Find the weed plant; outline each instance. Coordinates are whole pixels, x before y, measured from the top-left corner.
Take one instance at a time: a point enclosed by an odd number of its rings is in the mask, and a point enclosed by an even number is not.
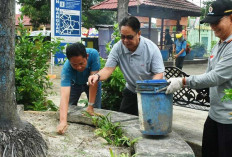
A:
[[[110,113],[105,116],[101,115],[102,116],[91,116],[86,112],[82,113],[93,120],[93,124],[98,128],[95,130],[95,134],[104,138],[108,143],[108,144],[116,146],[125,146],[130,147],[132,148],[135,143],[140,139],[138,138],[136,138],[132,140],[131,139],[123,135],[124,133],[121,126],[120,122],[118,122],[112,123],[110,115]]]

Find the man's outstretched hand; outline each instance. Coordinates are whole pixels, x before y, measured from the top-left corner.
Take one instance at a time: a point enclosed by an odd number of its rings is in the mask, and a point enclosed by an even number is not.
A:
[[[99,76],[97,75],[90,75],[88,79],[88,85],[93,85],[97,82],[100,80],[98,80]]]
[[[95,114],[94,109],[92,105],[89,105],[86,110],[86,112],[90,114],[92,116],[102,116],[102,114],[96,113]]]
[[[57,133],[61,135],[64,134],[67,129],[68,125],[67,126],[67,122],[60,122],[60,123],[57,127]]]

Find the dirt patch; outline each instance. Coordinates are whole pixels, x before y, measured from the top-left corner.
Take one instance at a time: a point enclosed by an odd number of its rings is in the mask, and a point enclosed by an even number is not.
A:
[[[56,128],[58,121],[56,118],[56,112],[41,112],[27,111],[20,115],[22,119],[27,121],[34,125],[40,132],[47,143],[49,148],[48,153],[48,157],[110,157],[109,147],[117,154],[129,152],[129,148],[123,147],[117,147],[106,144],[108,143],[102,138],[94,135],[95,127],[90,126],[86,125],[73,123],[69,123],[68,131],[63,135],[58,135],[56,132]]]
[[[95,127],[90,126],[82,124],[73,123],[69,123],[68,129],[64,135],[58,135],[56,132],[56,127],[59,122],[56,116],[56,112],[43,112],[27,111],[22,112],[20,114],[21,119],[25,120],[29,122],[35,126],[40,132],[47,143],[49,148],[48,153],[48,157],[110,157],[110,153],[109,148],[113,149],[113,152],[119,154],[124,153],[128,153],[130,152],[129,148],[123,147],[118,147],[112,146],[107,144],[106,140],[100,137],[94,135]],[[48,96],[48,99],[51,100],[59,107],[60,99],[60,73],[63,66],[54,66],[52,74],[58,76],[54,79],[50,79],[53,84],[52,89],[48,90],[51,91],[56,92],[56,95],[52,95]],[[83,92],[80,99],[87,99],[86,95]],[[78,104],[79,106],[83,106],[83,104]]]

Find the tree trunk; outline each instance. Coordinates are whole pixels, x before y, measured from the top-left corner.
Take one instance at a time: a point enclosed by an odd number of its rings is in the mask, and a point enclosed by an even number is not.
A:
[[[45,156],[46,152],[47,146],[45,142],[40,134],[30,123],[21,121],[17,113],[16,103],[15,88],[15,53],[14,55],[15,46],[15,0],[0,0],[0,157],[17,157]]]
[[[15,95],[14,78],[15,80],[14,73],[14,66],[15,68],[14,59],[14,39],[13,34],[14,36],[15,29],[14,8],[14,0],[0,0],[0,114],[0,123],[5,123],[7,119],[10,123],[16,122],[17,120],[15,100],[14,93]]]
[[[118,10],[117,11],[118,23],[120,23],[123,18],[129,15],[128,12],[128,8],[129,0],[118,0]]]

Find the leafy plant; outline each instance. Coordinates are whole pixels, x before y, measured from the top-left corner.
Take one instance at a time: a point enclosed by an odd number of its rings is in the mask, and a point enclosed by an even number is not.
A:
[[[107,80],[102,82],[102,108],[105,109],[118,111],[122,100],[122,92],[125,86],[126,81],[125,80],[123,74],[119,68],[120,67],[116,67],[116,68],[112,74]],[[106,61],[105,60],[101,58],[101,66],[104,67]]]
[[[115,111],[119,110],[120,105],[122,100],[122,92],[125,87],[126,82],[123,76],[123,74],[119,68],[120,67],[116,67],[116,68],[112,74],[107,80],[102,83],[102,108],[111,110],[115,110]],[[106,48],[108,55],[111,50],[114,44],[116,44],[120,39],[120,35],[119,26],[118,24],[114,24],[114,31],[112,37],[113,35],[113,41],[107,43]],[[106,61],[103,59],[101,59],[101,68],[103,68],[105,64]]]
[[[201,43],[197,42],[199,43],[195,43],[195,44],[191,46],[192,50],[195,50],[195,57],[203,57],[203,56],[206,52],[205,45]]]
[[[111,120],[110,113],[105,116],[101,115],[102,116],[90,116],[89,113],[85,112],[84,113],[84,114],[92,119],[93,123],[97,128],[95,131],[95,134],[104,138],[109,144],[117,146],[127,146],[132,147],[139,139],[140,138],[136,138],[132,140],[122,134],[124,133],[123,131],[120,122],[112,123]]]
[[[201,48],[205,49],[205,45],[201,43],[198,42],[193,45],[192,46],[193,49],[201,49]]]
[[[20,33],[20,37],[16,39],[15,54],[15,76],[16,94],[16,98],[17,104],[23,104],[26,110],[32,109],[33,110],[57,110],[54,104],[50,101],[45,98],[50,94],[54,94],[54,92],[48,92],[47,89],[51,89],[52,83],[47,76],[48,75],[49,61],[49,57],[51,53],[55,54],[54,53],[63,49],[63,47],[59,47],[60,45],[60,41],[45,41],[45,37],[40,34],[39,36],[35,37],[30,37],[29,34],[24,27],[23,23],[19,23],[19,27],[16,31]],[[19,21],[23,21],[23,15],[20,16]]]
[[[224,98],[223,96],[222,101],[232,101],[232,89],[224,89],[224,94],[225,92]],[[232,116],[232,112],[230,112],[228,113]],[[232,118],[232,117],[230,117],[231,120]]]
[[[222,97],[222,101],[227,101],[232,100],[232,89],[225,89],[224,92],[225,94],[223,98]]]

